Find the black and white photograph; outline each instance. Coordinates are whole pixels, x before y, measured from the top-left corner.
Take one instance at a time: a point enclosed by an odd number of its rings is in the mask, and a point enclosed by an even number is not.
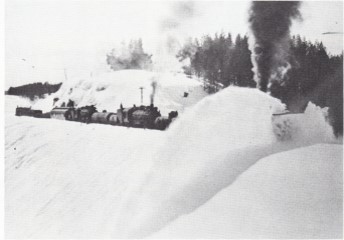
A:
[[[3,91],[4,168],[3,221],[4,239],[306,239],[343,239],[343,1],[316,1],[142,0],[4,0]]]

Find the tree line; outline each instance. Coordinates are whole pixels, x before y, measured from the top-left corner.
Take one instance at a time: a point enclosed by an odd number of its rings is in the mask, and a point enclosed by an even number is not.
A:
[[[270,89],[271,95],[280,99],[285,103],[290,111],[296,112],[300,112],[304,110],[309,100],[322,107],[329,107],[329,118],[334,130],[337,135],[342,135],[343,130],[343,52],[339,55],[329,55],[322,42],[311,42],[297,35],[290,38],[290,55],[288,56],[291,68],[287,73],[282,81],[278,81],[272,82]],[[256,84],[253,78],[251,55],[248,45],[248,36],[237,35],[234,42],[230,33],[226,35],[222,33],[214,36],[207,35],[199,39],[189,40],[183,47],[177,56],[178,59],[184,63],[183,69],[186,74],[196,76],[202,79],[205,90],[210,93],[216,92],[230,85],[246,87],[255,87]]]
[[[40,82],[36,83],[28,84],[16,87],[10,87],[6,93],[8,95],[13,95],[27,97],[31,99],[32,100],[36,98],[36,97],[40,98],[44,98],[44,94],[49,94],[57,92],[60,88],[62,84],[63,83],[54,84],[50,84],[47,82],[43,83]]]
[[[215,34],[215,38],[208,35],[205,36],[201,39],[190,40],[186,43],[176,57],[180,60],[179,61],[188,63],[183,67],[186,74],[195,75],[203,80],[205,90],[210,93],[214,93],[221,89],[231,85],[250,87],[254,87],[255,83],[253,79],[252,65],[250,57],[250,52],[248,48],[248,37],[237,35],[234,42],[230,33],[226,35],[222,34]]]

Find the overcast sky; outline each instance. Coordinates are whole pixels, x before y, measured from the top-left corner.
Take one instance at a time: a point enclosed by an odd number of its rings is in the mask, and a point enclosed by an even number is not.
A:
[[[194,37],[217,32],[231,32],[234,36],[239,33],[244,34],[248,33],[247,14],[250,2],[246,1],[237,2],[233,1],[209,1],[193,2],[191,14],[185,14],[178,17],[174,9],[176,2],[158,1],[71,0],[7,0],[5,9],[6,69],[6,87],[19,85],[36,81],[61,82],[64,78],[64,68],[68,76],[105,71],[107,67],[105,61],[106,53],[122,41],[142,37],[145,50],[154,54],[164,35],[171,34],[181,41],[190,36]],[[322,40],[330,53],[337,54],[343,50],[343,35],[321,35],[325,32],[343,32],[343,2],[304,2],[301,6],[303,21],[293,23],[292,34],[299,34],[311,40]],[[162,30],[161,25],[165,20],[175,20],[178,24],[172,31]]]

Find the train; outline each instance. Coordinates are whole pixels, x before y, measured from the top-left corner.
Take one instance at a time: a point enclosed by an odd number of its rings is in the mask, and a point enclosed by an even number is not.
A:
[[[178,111],[172,111],[166,116],[162,116],[157,107],[152,104],[148,106],[143,105],[124,108],[121,103],[119,110],[118,108],[116,112],[108,112],[105,110],[99,113],[94,105],[90,105],[77,108],[72,106],[64,107],[55,107],[49,112],[44,113],[40,110],[17,106],[15,116],[29,116],[39,118],[49,118],[87,123],[106,124],[116,126],[124,126],[129,127],[161,130],[165,130],[178,115]]]

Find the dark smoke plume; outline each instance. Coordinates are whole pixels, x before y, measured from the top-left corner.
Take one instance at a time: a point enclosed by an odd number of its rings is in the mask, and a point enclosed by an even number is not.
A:
[[[157,83],[156,81],[152,81],[151,85],[152,87],[152,91],[150,96],[150,100],[151,102],[149,103],[154,104],[154,99],[156,91]]]
[[[300,2],[290,1],[280,2],[282,1],[266,1],[258,2],[254,1],[251,6],[249,18],[250,29],[252,34],[250,41],[250,48],[252,53],[251,58],[254,68],[255,80],[259,89],[265,92],[268,90],[269,84],[274,81],[283,81],[286,74],[290,68],[289,55],[290,26],[293,18],[301,18],[299,10]]]

